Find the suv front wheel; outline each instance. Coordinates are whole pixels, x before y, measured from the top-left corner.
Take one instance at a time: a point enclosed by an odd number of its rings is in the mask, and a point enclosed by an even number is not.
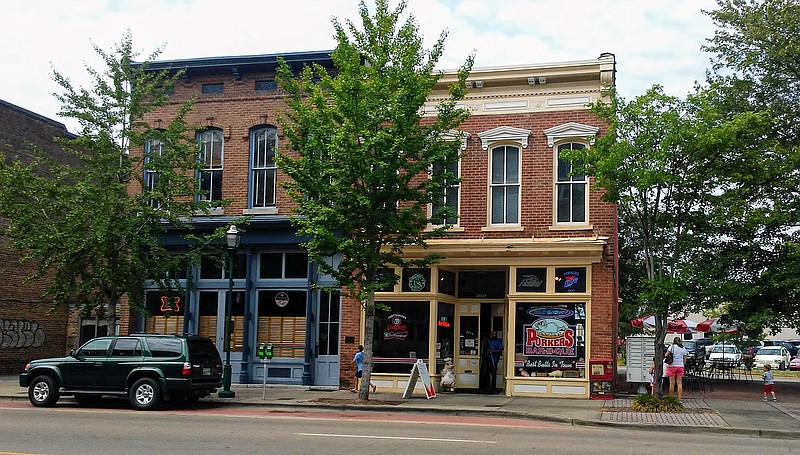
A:
[[[130,401],[133,407],[138,410],[151,410],[157,408],[161,402],[161,390],[156,380],[149,378],[143,378],[136,381],[130,391]]]
[[[59,397],[58,387],[55,380],[51,376],[45,375],[40,375],[33,380],[29,385],[28,390],[29,401],[35,406],[40,407],[51,407],[58,401]]]

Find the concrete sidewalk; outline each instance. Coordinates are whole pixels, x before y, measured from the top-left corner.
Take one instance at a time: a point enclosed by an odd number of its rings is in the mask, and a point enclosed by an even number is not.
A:
[[[403,400],[398,392],[378,392],[370,395],[370,402],[361,402],[351,391],[307,386],[267,386],[265,390],[258,384],[233,385],[236,396],[230,399],[221,399],[215,396],[202,400],[217,405],[245,405],[275,408],[395,412],[408,413],[431,412],[455,415],[473,415],[531,419],[578,425],[611,426],[643,429],[694,432],[729,433],[749,436],[788,439],[800,439],[797,429],[800,422],[800,381],[777,381],[776,386],[779,402],[762,403],[760,381],[715,381],[713,392],[689,393],[684,396],[685,411],[680,413],[638,413],[630,410],[631,395],[625,394],[627,385],[622,384],[615,400],[589,400],[513,397],[464,393],[441,393],[429,400],[418,391],[409,399]],[[0,376],[0,400],[27,401],[27,391],[19,386],[17,376]],[[68,396],[59,402],[74,403]]]

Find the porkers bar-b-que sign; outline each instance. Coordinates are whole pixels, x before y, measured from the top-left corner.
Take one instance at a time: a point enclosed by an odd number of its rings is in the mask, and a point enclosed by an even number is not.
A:
[[[573,312],[565,309],[557,308],[538,308],[531,310],[536,312],[538,316],[551,316],[537,319],[531,323],[523,325],[524,339],[524,356],[561,357],[577,357],[575,333],[575,328],[562,319],[572,316]]]

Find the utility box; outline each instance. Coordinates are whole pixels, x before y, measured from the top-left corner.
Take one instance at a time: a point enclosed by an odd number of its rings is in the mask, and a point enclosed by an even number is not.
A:
[[[590,399],[614,399],[613,387],[614,375],[614,360],[610,358],[589,359]]]

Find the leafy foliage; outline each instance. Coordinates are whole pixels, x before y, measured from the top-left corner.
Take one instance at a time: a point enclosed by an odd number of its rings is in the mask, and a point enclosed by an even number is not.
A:
[[[698,259],[697,278],[709,284],[706,288],[707,295],[729,302],[730,315],[741,322],[750,335],[759,336],[764,328],[800,327],[800,300],[798,295],[800,271],[799,239],[796,227],[800,224],[800,198],[797,192],[800,182],[800,122],[798,118],[800,79],[800,3],[788,0],[718,0],[718,9],[706,12],[717,25],[717,30],[704,49],[715,53],[715,73],[709,76],[710,91],[723,116],[731,117],[749,112],[763,112],[772,122],[770,129],[756,128],[760,137],[748,143],[739,160],[728,168],[725,192],[718,200],[710,221],[719,234],[710,239],[708,252]]]
[[[40,152],[36,161],[26,164],[19,161],[0,164],[0,214],[12,221],[4,233],[12,239],[13,247],[23,252],[23,259],[36,264],[34,278],[52,274],[54,280],[46,291],[54,297],[54,305],[76,304],[105,313],[113,320],[120,297],[127,294],[134,307],[142,307],[142,284],[148,279],[154,279],[167,289],[176,288],[175,271],[186,266],[184,259],[168,252],[160,240],[167,227],[187,227],[185,222],[195,211],[209,208],[203,202],[195,202],[196,190],[194,172],[198,166],[196,147],[188,135],[184,119],[192,104],[181,105],[163,129],[154,128],[143,121],[147,113],[165,104],[168,91],[179,75],[147,71],[148,64],[159,54],[157,50],[144,63],[135,63],[131,36],[128,32],[112,52],[94,47],[106,66],[102,71],[86,67],[93,80],[91,89],[73,87],[69,79],[55,71],[54,78],[64,92],[56,96],[62,103],[61,115],[78,119],[81,128],[76,138],[63,141],[62,146],[72,157],[69,163],[59,163]],[[140,192],[135,188],[148,188],[144,179],[145,171],[159,175],[158,183],[150,185],[148,191]],[[158,140],[160,153],[142,154],[148,140]]]
[[[648,412],[652,413],[661,412],[681,412],[684,408],[682,402],[675,397],[671,396],[658,397],[647,394],[640,394],[633,398],[631,409],[638,412]]]
[[[283,185],[297,206],[293,221],[301,235],[311,238],[305,244],[310,258],[364,307],[366,328],[364,343],[366,359],[361,393],[364,400],[368,397],[374,320],[374,292],[397,279],[394,275],[378,273],[387,265],[424,266],[436,260],[435,255],[409,259],[402,256],[403,246],[423,245],[428,238],[445,235],[447,226],[427,231],[430,220],[428,207],[449,183],[458,182],[452,172],[430,173],[432,166],[439,163],[445,169],[459,160],[460,143],[447,139],[445,135],[467,117],[466,111],[456,108],[455,102],[465,95],[464,83],[472,64],[472,58],[467,59],[450,91],[450,99],[438,103],[436,116],[423,119],[424,103],[441,76],[433,68],[442,54],[446,32],[442,34],[430,51],[424,50],[413,15],[401,24],[400,19],[406,5],[402,2],[391,12],[387,0],[377,0],[374,17],[362,1],[359,7],[362,29],[348,21],[346,27],[334,20],[337,44],[332,56],[336,71],[333,76],[319,65],[306,67],[297,79],[284,62],[279,69],[279,83],[289,93],[288,110],[281,122],[292,152],[278,156],[279,167],[292,179]],[[451,210],[445,209],[437,217],[456,216]],[[333,255],[342,260],[333,264],[329,260]]]
[[[652,314],[656,315],[655,340],[664,340],[667,318],[707,304],[696,297],[702,296],[703,283],[693,278],[698,255],[708,251],[707,242],[716,205],[727,184],[727,173],[742,156],[742,143],[750,143],[768,121],[763,115],[746,113],[726,119],[721,116],[707,94],[700,92],[684,100],[665,95],[660,86],[655,86],[629,103],[612,93],[610,104],[601,101],[591,106],[591,110],[609,124],[609,133],[599,138],[591,148],[569,152],[576,172],[583,172],[594,177],[595,184],[603,189],[605,200],[618,204],[620,217],[620,239],[624,269],[640,271],[630,277],[633,285],[622,288],[641,315]],[[656,341],[657,368],[661,369],[660,341]]]

